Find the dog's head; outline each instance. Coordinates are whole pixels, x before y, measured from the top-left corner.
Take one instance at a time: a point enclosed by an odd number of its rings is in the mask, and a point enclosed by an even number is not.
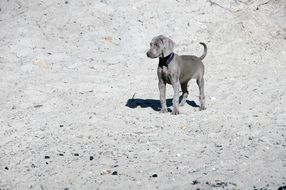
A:
[[[147,57],[152,58],[165,57],[172,53],[174,48],[175,44],[172,40],[162,35],[160,35],[155,37],[154,37],[150,43],[150,48],[147,52]]]

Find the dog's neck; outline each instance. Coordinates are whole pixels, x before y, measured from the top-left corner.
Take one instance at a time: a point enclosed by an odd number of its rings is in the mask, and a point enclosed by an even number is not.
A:
[[[161,56],[163,57],[159,57],[159,66],[166,66],[173,60],[174,56],[174,52],[171,53],[167,56],[165,57]]]

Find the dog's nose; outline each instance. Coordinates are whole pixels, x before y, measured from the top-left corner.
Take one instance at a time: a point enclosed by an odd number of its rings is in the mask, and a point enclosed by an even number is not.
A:
[[[150,57],[149,52],[146,53],[147,57]]]

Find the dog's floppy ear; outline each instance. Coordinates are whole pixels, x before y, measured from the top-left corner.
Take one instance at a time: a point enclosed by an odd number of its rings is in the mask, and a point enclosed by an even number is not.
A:
[[[163,43],[163,56],[165,57],[172,53],[174,49],[175,43],[170,39],[166,37],[162,36],[161,38]]]

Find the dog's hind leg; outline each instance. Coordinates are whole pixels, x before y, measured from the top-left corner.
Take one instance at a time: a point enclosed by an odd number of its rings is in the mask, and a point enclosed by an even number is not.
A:
[[[200,106],[200,110],[204,110],[206,109],[205,105],[205,101],[204,88],[204,78],[202,77],[198,79],[196,80],[198,81],[196,81],[198,85],[199,89],[199,94]]]

